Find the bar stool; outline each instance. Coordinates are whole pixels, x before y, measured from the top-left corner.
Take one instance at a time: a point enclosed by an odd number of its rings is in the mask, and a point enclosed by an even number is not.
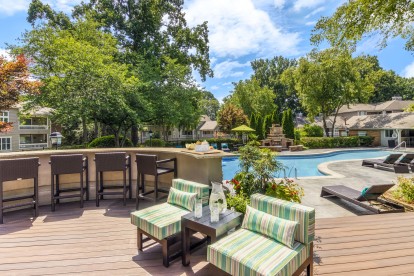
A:
[[[94,158],[96,169],[96,206],[99,207],[99,200],[104,199],[104,195],[123,195],[123,205],[126,206],[126,195],[129,190],[129,199],[133,198],[132,197],[131,190],[132,185],[131,180],[131,156],[126,154],[125,152],[115,152],[111,153],[96,153]],[[103,173],[110,171],[123,171],[123,186],[117,185],[108,185],[104,186]],[[122,189],[122,191],[113,191],[115,192],[104,191],[107,189]],[[128,174],[128,186],[127,183],[127,172]]]
[[[158,176],[169,173],[174,173],[174,178],[178,177],[177,176],[177,162],[176,158],[167,159],[158,161],[156,155],[136,154],[137,172],[137,180],[136,203],[136,208],[138,211],[139,203],[139,198],[150,198],[145,196],[154,192],[155,196],[154,198],[156,202],[158,199],[158,193],[160,192],[168,194],[169,193],[169,189],[158,188]],[[145,191],[145,175],[150,175],[155,176],[154,189],[149,191]],[[168,167],[160,166],[158,165],[168,163],[173,161],[173,167]],[[143,190],[141,194],[139,194],[139,190]]]
[[[51,166],[51,209],[53,213],[55,210],[55,202],[59,203],[60,199],[79,197],[80,199],[80,207],[83,208],[84,202],[84,196],[86,193],[86,200],[89,200],[89,185],[88,162],[88,158],[83,156],[82,154],[73,154],[69,155],[51,155],[49,163]],[[69,188],[61,189],[58,176],[62,174],[80,174],[80,188]],[[79,191],[79,194],[73,194],[61,195],[61,193],[73,192],[74,191]],[[84,174],[85,172],[86,184],[86,190],[84,187]]]
[[[10,159],[0,160],[0,224],[3,224],[3,210],[19,207],[28,206],[33,206],[35,211],[35,217],[39,216],[38,215],[39,202],[38,197],[38,168],[40,165],[39,158],[30,158]],[[3,182],[16,180],[29,179],[33,179],[33,194],[21,196],[11,197],[4,200],[3,191]],[[2,203],[7,202],[21,200],[25,199],[32,199],[28,202],[11,205],[5,206]]]

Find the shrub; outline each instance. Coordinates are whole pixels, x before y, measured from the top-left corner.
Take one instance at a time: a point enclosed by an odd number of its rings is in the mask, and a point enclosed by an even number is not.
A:
[[[303,128],[303,131],[302,136],[305,137],[323,137],[324,133],[323,128],[317,125],[313,125],[305,124]]]
[[[368,136],[361,137],[357,136],[350,136],[348,137],[305,137],[301,138],[301,143],[305,146],[312,149],[317,148],[338,148],[349,147],[368,146],[372,145],[373,139],[372,137],[367,138]]]
[[[107,136],[103,136],[95,139],[89,143],[88,147],[91,148],[111,148],[115,147],[115,137],[114,135],[111,135]],[[133,145],[131,141],[127,138],[124,143],[123,147],[132,147]],[[123,136],[120,136],[119,139],[120,146],[121,145],[123,138]]]
[[[269,184],[265,194],[274,197],[289,201],[301,203],[301,199],[304,195],[304,191],[302,187],[301,187],[291,179],[286,178],[284,179],[279,180],[281,181],[276,181],[276,180]]]
[[[164,140],[156,138],[153,139],[144,141],[144,145],[150,147],[148,146],[155,147],[165,147],[166,144]]]
[[[393,196],[408,203],[414,203],[414,178],[412,178],[398,177],[398,184],[397,188],[393,191]]]
[[[246,207],[249,203],[250,205],[250,198],[246,195],[242,193],[238,194],[230,195],[232,194],[227,194],[226,199],[228,208],[234,207],[234,208],[237,212],[244,213],[246,212]]]

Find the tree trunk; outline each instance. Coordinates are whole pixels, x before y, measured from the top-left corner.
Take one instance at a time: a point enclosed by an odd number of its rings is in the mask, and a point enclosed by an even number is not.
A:
[[[99,125],[97,119],[94,119],[94,133],[93,137],[96,138],[100,137],[99,136]]]
[[[87,129],[86,118],[84,117],[82,117],[82,124],[83,138],[83,142],[85,145],[88,141],[88,134]]]
[[[119,148],[120,147],[119,138],[119,130],[117,131],[114,130],[115,145],[116,148]]]
[[[329,130],[326,123],[326,119],[324,115],[322,116],[323,124],[323,129],[324,127],[326,137],[329,137]]]
[[[134,146],[136,146],[138,143],[139,138],[138,137],[138,128],[137,124],[133,124],[135,125],[132,125],[131,130],[131,141]]]

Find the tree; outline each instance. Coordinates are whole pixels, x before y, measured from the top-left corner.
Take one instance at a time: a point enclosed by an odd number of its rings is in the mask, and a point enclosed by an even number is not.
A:
[[[276,107],[274,103],[275,96],[272,90],[265,86],[261,87],[258,80],[254,78],[243,81],[239,81],[238,83],[234,83],[234,89],[231,94],[229,100],[234,104],[242,108],[245,114],[250,117],[253,113],[262,116],[266,116],[270,114],[274,111]]]
[[[414,104],[409,105],[405,110],[404,108],[404,112],[414,112]]]
[[[267,87],[273,91],[274,95],[274,102],[277,108],[277,112],[280,114],[289,107],[295,112],[300,111],[301,107],[296,94],[294,90],[289,89],[289,87],[281,81],[281,77],[284,71],[297,65],[297,61],[294,59],[289,59],[282,56],[277,56],[271,59],[259,59],[252,62],[251,65],[254,72],[252,78],[256,79],[261,87]]]
[[[212,120],[216,120],[217,114],[218,111],[220,107],[220,103],[219,102],[214,96],[211,92],[202,90],[204,91],[201,91],[202,95],[201,101],[200,102],[200,106],[203,114],[207,115]]]
[[[136,77],[129,74],[128,66],[117,62],[114,57],[119,53],[117,41],[111,34],[100,32],[98,23],[87,18],[73,21],[71,27],[64,28],[51,23],[45,23],[35,26],[33,30],[25,33],[22,39],[23,46],[14,50],[27,53],[34,61],[33,71],[44,83],[41,96],[34,99],[43,105],[50,106],[56,110],[58,121],[64,124],[72,120],[80,120],[83,131],[83,143],[88,142],[87,124],[91,121],[97,120],[109,127],[117,139],[122,129],[128,129],[138,119],[138,115],[145,110],[145,100],[139,93],[140,82]],[[114,140],[118,143],[119,139]]]
[[[412,23],[414,19],[414,4],[412,1],[400,0],[391,1],[387,0],[373,0],[369,1],[361,0],[356,0],[352,1],[348,1],[338,8],[334,14],[330,17],[322,17],[315,26],[311,40],[312,42],[317,44],[326,39],[332,46],[340,46],[347,47],[350,45],[354,45],[360,40],[373,34],[380,34],[382,38],[380,43],[381,47],[385,47],[388,40],[399,36],[407,40],[406,45],[406,49],[410,51],[414,50],[414,31],[412,27]]]
[[[341,51],[337,49],[332,48],[319,52],[314,50],[305,57],[300,59],[298,67],[289,69],[284,72],[282,78],[285,84],[296,90],[303,106],[306,110],[310,119],[321,114],[324,128],[326,135],[329,136],[329,129],[327,123],[328,117],[332,115],[332,128],[334,128],[339,109],[343,106],[362,101],[367,101],[371,95],[374,89],[376,71],[372,69],[373,65],[368,59],[360,58],[353,58],[348,51]]]
[[[8,60],[4,57],[0,55],[0,111],[4,111],[8,109],[18,102],[21,95],[31,95],[38,94],[41,83],[39,80],[30,80],[29,64],[29,60],[22,54],[16,56],[13,60]],[[11,122],[0,122],[0,132],[11,127]]]
[[[282,126],[283,132],[287,138],[295,139],[294,138],[294,128],[293,115],[291,110],[290,109],[283,111]]]
[[[218,113],[218,124],[222,131],[225,132],[229,133],[232,129],[243,124],[247,124],[247,117],[244,113],[242,109],[237,107],[231,103],[225,103],[220,109]]]

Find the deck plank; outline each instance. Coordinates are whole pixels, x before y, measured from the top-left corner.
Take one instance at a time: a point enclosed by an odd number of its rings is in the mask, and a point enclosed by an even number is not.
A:
[[[130,223],[129,214],[134,208],[134,201],[130,200],[125,208],[121,200],[103,200],[100,207],[95,207],[93,202],[86,202],[83,210],[75,203],[66,203],[58,206],[56,212],[50,212],[48,207],[41,207],[39,218],[32,218],[31,210],[22,210],[5,214],[5,224],[0,225],[0,274],[15,275],[135,275],[226,275],[222,271],[207,263],[205,254],[206,248],[202,247],[191,255],[191,263],[189,267],[182,267],[180,260],[173,261],[168,269],[163,267],[161,257],[161,247],[152,241],[146,242],[144,252],[138,252],[136,245],[136,228]],[[414,270],[414,213],[399,213],[397,214],[373,215],[341,218],[317,219],[316,223],[315,258],[314,275],[411,275]]]

